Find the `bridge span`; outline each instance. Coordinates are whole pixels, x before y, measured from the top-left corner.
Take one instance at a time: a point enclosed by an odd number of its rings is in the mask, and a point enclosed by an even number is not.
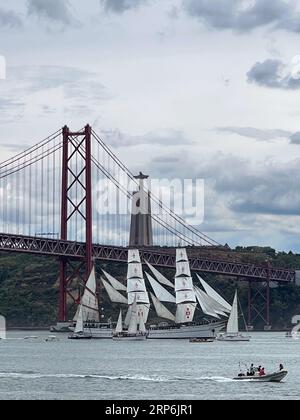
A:
[[[257,282],[262,282],[271,281],[279,283],[291,283],[295,281],[295,270],[290,270],[269,266],[263,266],[252,264],[222,260],[215,258],[211,258],[200,256],[190,256],[190,262],[191,268],[194,272],[207,273],[226,276],[235,277],[242,280]],[[25,253],[57,257],[65,257],[75,259],[86,260],[86,244],[77,242],[17,235],[6,234],[0,233],[0,251],[9,252]],[[149,262],[156,267],[171,268],[175,268],[175,251],[171,248],[149,248],[140,248],[142,260]],[[127,247],[120,247],[97,244],[93,244],[93,258],[97,260],[117,262],[127,262]]]

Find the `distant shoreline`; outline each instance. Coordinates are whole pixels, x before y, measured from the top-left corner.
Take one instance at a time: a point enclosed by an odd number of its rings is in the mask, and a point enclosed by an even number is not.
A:
[[[7,331],[48,331],[50,330],[50,326],[46,326],[44,327],[9,327],[8,326]],[[272,329],[268,331],[266,331],[262,329],[258,330],[255,330],[249,331],[249,334],[259,332],[271,332],[284,333],[290,331],[289,329]]]

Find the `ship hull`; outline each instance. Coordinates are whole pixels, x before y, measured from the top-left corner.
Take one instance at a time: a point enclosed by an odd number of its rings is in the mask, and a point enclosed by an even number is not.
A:
[[[194,338],[205,339],[211,339],[216,338],[219,333],[224,329],[226,323],[222,322],[216,323],[211,323],[195,325],[171,325],[167,327],[151,327],[147,332],[147,339],[190,339]],[[92,335],[92,339],[112,339],[114,334],[114,328],[97,328],[89,327],[86,331],[86,333]]]
[[[148,332],[148,339],[190,339],[194,338],[205,339],[211,339],[216,337],[219,333],[225,326],[225,323],[207,323],[209,324],[189,325],[177,325],[166,327],[160,327],[150,328]]]

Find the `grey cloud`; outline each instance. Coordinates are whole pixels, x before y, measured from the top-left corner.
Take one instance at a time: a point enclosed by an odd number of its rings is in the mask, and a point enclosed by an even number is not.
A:
[[[82,70],[65,66],[24,66],[20,67],[12,67],[8,69],[8,81],[13,83],[19,80],[25,89],[27,89],[32,92],[38,92],[38,91],[56,88],[63,86],[68,86],[88,77],[92,74]]]
[[[99,105],[102,101],[110,99],[108,93],[96,74],[75,68],[64,66],[23,66],[21,67],[12,67],[8,68],[7,79],[3,82],[0,103],[0,121],[12,121],[23,116],[32,94],[44,92],[43,93],[47,99],[46,92],[52,89],[60,90],[65,101],[59,103],[55,106],[49,107],[46,102],[40,108],[41,115],[58,112],[58,106],[60,112],[79,115],[91,114],[93,108]],[[83,104],[89,104],[89,107],[83,106]],[[19,98],[23,98],[21,102]]]
[[[255,165],[246,160],[232,157],[228,157],[218,164],[223,169],[216,172],[215,185],[215,189],[218,194],[222,194],[228,197],[228,205],[231,210],[238,213],[264,215],[300,215],[300,194],[298,186],[300,182],[300,176],[298,168],[300,163],[299,159],[286,163],[262,162]],[[230,171],[225,169],[230,167]]]
[[[22,21],[18,15],[14,12],[9,10],[5,10],[1,8],[0,11],[0,29],[3,28],[14,28],[22,26]]]
[[[121,14],[129,10],[137,8],[142,5],[146,3],[148,0],[100,0],[100,2],[106,12],[110,12],[118,14]]]
[[[169,158],[176,158],[176,164],[166,164],[163,160],[157,159],[152,160],[146,169],[153,177],[168,178],[200,178],[205,180],[206,190],[205,200],[208,213],[214,212],[216,207],[239,215],[238,217],[231,215],[233,219],[239,220],[248,215],[258,216],[265,215],[300,215],[300,174],[299,170],[300,158],[285,163],[264,161],[260,162],[254,162],[231,155],[217,154],[207,159],[202,159],[200,166],[196,155],[186,154],[182,156],[172,153]]]
[[[26,104],[18,99],[16,96],[16,98],[8,97],[4,97],[2,93],[2,97],[0,99],[0,121],[6,123],[16,122],[21,119],[25,109]]]
[[[300,77],[299,72],[293,74],[283,62],[279,60],[267,59],[266,61],[260,62],[255,63],[254,65],[247,74],[248,82],[253,83],[259,86],[287,90],[295,90],[300,88]]]
[[[143,145],[149,144],[167,146],[175,146],[187,144],[191,143],[185,138],[184,134],[180,131],[169,129],[167,130],[163,130],[155,131],[139,136],[130,136],[123,133],[118,130],[107,130],[102,132],[103,136],[106,140],[109,145],[116,148],[123,147],[127,147]]]
[[[69,25],[75,22],[75,18],[72,14],[69,0],[28,0],[28,15],[35,15],[40,18],[44,18],[57,23]]]
[[[251,127],[220,127],[216,129],[221,132],[225,132],[236,134],[245,137],[252,138],[256,140],[267,141],[271,141],[278,138],[289,138],[293,134],[289,131],[278,129],[259,129]]]
[[[13,152],[19,152],[24,151],[24,145],[22,144],[5,143],[3,143],[1,142],[1,147]]]
[[[295,6],[294,1],[276,0],[253,0],[253,2],[237,0],[183,0],[183,7],[189,15],[196,18],[207,27],[220,30],[229,29],[240,31],[249,31],[255,28],[271,24],[275,27],[281,28],[290,31],[298,32],[300,29],[300,25],[296,15]]]
[[[177,162],[175,165],[165,165],[163,159],[154,159],[145,170],[154,178],[158,177],[171,179],[175,178],[203,178],[205,182],[205,213],[204,222],[198,225],[199,229],[207,233],[211,232],[213,237],[221,243],[228,243],[232,245],[239,243],[269,245],[283,249],[292,248],[298,248],[298,243],[294,243],[291,239],[295,231],[299,236],[299,230],[297,222],[300,206],[300,194],[298,186],[300,181],[299,170],[299,160],[289,161],[284,164],[277,162],[255,162],[235,156],[222,153],[204,157],[199,165],[199,158],[195,149],[195,154],[180,155],[169,152],[167,157],[175,157]],[[197,225],[197,220],[193,220],[192,224]]]
[[[297,132],[295,133],[290,136],[290,143],[295,144],[300,144],[300,132]]]

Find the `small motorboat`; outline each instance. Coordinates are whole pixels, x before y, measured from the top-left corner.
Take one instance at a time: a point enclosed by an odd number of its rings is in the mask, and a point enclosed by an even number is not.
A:
[[[217,341],[237,342],[249,342],[250,340],[250,336],[239,334],[241,333],[233,334],[229,334],[225,333],[227,334],[221,334],[217,336]]]
[[[55,336],[49,336],[43,341],[48,342],[55,342],[60,340]]]
[[[191,338],[189,341],[189,342],[194,343],[210,343],[215,341],[215,338]]]
[[[248,381],[265,382],[280,382],[287,376],[288,372],[287,370],[282,370],[269,374],[268,374],[261,376],[257,373],[255,375],[251,376],[246,375],[242,373],[236,377],[232,379],[236,380],[244,380]]]
[[[92,335],[87,335],[83,333],[75,333],[71,335],[68,338],[68,339],[73,340],[90,340],[92,339]]]

